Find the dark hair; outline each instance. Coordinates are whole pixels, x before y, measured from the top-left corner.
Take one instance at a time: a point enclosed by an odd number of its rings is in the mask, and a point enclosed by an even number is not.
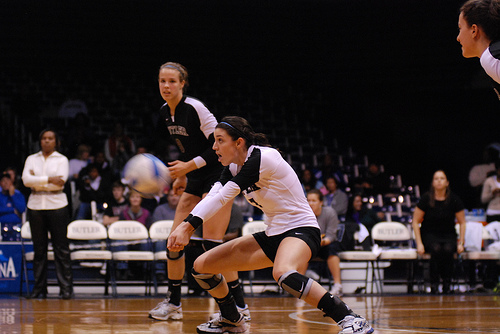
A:
[[[348,200],[348,206],[346,214],[346,218],[352,218],[352,217],[354,213],[354,208],[353,204],[356,197],[361,197],[361,201],[363,198],[363,197],[361,193],[354,193]],[[363,205],[361,210],[362,212],[363,210]]]
[[[39,137],[39,143],[41,147],[41,142],[43,135],[47,132],[53,132],[55,136],[56,143],[55,150],[58,151],[59,151],[61,144],[60,138],[58,134],[54,129],[50,128],[46,128],[40,132]]]
[[[5,172],[0,175],[0,180],[1,180],[6,177],[6,178],[11,179],[11,177],[9,173]]]
[[[221,122],[217,124],[216,128],[220,128],[226,130],[235,142],[239,138],[243,138],[246,143],[246,147],[248,148],[252,145],[266,146],[270,147],[267,137],[263,134],[254,132],[254,131],[246,119],[238,116],[225,116]]]
[[[474,24],[481,27],[488,38],[492,41],[500,40],[500,0],[469,0],[461,6],[460,11],[466,21],[470,26]]]
[[[319,200],[322,202],[324,198],[324,196],[322,192],[320,190],[316,189],[312,189],[307,192],[307,195],[311,194],[315,194],[318,195]]]
[[[186,68],[187,67],[185,67],[179,63],[173,62],[167,62],[160,66],[159,72],[160,71],[165,68],[177,70],[179,72],[180,76],[180,81],[184,81],[183,93],[184,91],[185,93],[189,85],[188,76],[188,72]]]
[[[431,207],[435,207],[435,190],[433,185],[431,181],[430,189],[429,192],[430,200],[429,202]],[[445,201],[446,205],[449,201],[451,191],[449,185],[448,186],[446,189],[445,196]],[[442,170],[437,170],[433,173],[433,177],[438,172],[442,172],[445,176],[448,181],[448,179],[447,174]]]
[[[119,181],[114,181],[112,185],[112,189],[117,188],[121,188],[125,189],[125,186],[121,181],[117,180]]]

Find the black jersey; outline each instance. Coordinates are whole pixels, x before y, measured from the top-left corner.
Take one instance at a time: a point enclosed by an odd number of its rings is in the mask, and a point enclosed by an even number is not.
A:
[[[175,115],[171,117],[170,108],[166,102],[160,109],[160,116],[157,127],[157,134],[166,138],[172,143],[177,146],[180,152],[179,160],[186,162],[190,160],[194,159],[198,167],[200,163],[205,166],[191,172],[187,175],[201,175],[212,170],[222,169],[214,150],[212,148],[214,141],[213,133],[217,124],[216,118],[200,100],[184,95],[175,110]]]

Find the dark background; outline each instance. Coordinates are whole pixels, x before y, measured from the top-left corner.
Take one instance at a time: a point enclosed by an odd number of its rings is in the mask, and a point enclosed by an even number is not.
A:
[[[228,85],[243,81],[251,83],[254,89],[246,93],[245,100],[252,100],[253,96],[285,96],[294,107],[290,111],[326,130],[330,140],[337,139],[338,143],[383,164],[388,172],[402,175],[404,184],[420,184],[423,191],[427,189],[435,169],[443,169],[447,172],[453,189],[470,204],[472,200],[467,178],[470,167],[482,161],[482,151],[487,144],[498,141],[497,126],[499,120],[500,104],[477,59],[464,59],[456,39],[459,1],[443,0],[374,0],[174,1],[158,0],[98,1],[17,1],[0,2],[0,76],[43,83],[52,76],[69,73],[72,78],[91,77],[98,79],[113,76],[119,85],[111,88],[125,101],[134,97],[124,87],[140,84],[147,86],[158,100],[150,101],[153,109],[160,105],[156,79],[159,65],[167,61],[178,61],[187,67],[195,83]],[[309,112],[310,103],[320,104],[320,113]],[[280,106],[263,106],[269,114]],[[9,89],[5,87],[1,93],[8,102]],[[223,112],[230,115],[233,106],[225,105]],[[203,100],[210,100],[210,96],[196,96]]]

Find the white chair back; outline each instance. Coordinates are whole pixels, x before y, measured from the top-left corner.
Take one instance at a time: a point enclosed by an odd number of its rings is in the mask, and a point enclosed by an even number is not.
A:
[[[379,222],[373,226],[371,233],[374,240],[385,241],[405,241],[411,239],[411,235],[409,229],[403,224],[399,222]]]
[[[137,221],[131,220],[120,220],[113,223],[109,226],[108,233],[109,238],[113,240],[131,240],[148,239],[149,235],[147,228],[141,223]]]
[[[264,222],[265,221],[251,221],[253,222],[248,222],[243,225],[242,231],[242,235],[246,235],[264,231],[266,230],[267,226]]]
[[[159,220],[161,221],[154,222],[151,226],[149,230],[151,240],[152,239],[154,239],[167,240],[170,233],[172,229],[173,224],[173,220]]]
[[[90,220],[75,220],[68,225],[68,231],[67,238],[74,240],[90,240],[107,239],[107,230],[105,226],[100,223],[96,221]]]

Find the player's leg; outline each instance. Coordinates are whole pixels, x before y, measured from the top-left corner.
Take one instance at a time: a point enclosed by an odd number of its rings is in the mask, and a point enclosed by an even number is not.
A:
[[[181,286],[185,271],[185,262],[184,251],[178,252],[172,252],[167,250],[168,287],[167,298],[161,302],[153,309],[149,313],[149,317],[159,320],[166,320],[170,319],[174,320],[178,320],[182,319],[181,296]],[[176,229],[179,224],[185,219],[196,205],[201,199],[200,197],[183,191],[177,206],[173,224],[172,231]]]
[[[331,294],[317,282],[299,273],[298,270],[304,262],[309,261],[311,256],[311,249],[307,243],[303,240],[295,237],[287,237],[281,242],[276,255],[273,272],[273,276],[282,288],[294,296],[303,300],[312,306],[316,307],[337,322],[339,326],[343,329],[340,333],[354,333],[365,334],[372,333],[373,329],[364,318],[356,314],[341,300],[337,297]]]
[[[272,263],[262,250],[253,236],[249,235],[232,240],[217,247],[201,255],[195,262],[193,268],[193,275],[202,288],[209,292],[218,304],[221,314],[218,318],[213,319],[208,322],[198,326],[198,333],[205,333],[244,332],[246,328],[244,317],[237,308],[234,298],[223,275],[217,273],[224,272],[244,271],[272,266]]]
[[[206,251],[222,243],[222,239],[226,232],[228,227],[232,209],[233,201],[231,200],[214,216],[203,224],[203,229],[204,247]],[[237,271],[223,271],[222,274],[225,278],[238,307],[245,316],[245,321],[251,321],[250,313],[248,307],[245,302],[243,289],[240,283],[239,276]]]

